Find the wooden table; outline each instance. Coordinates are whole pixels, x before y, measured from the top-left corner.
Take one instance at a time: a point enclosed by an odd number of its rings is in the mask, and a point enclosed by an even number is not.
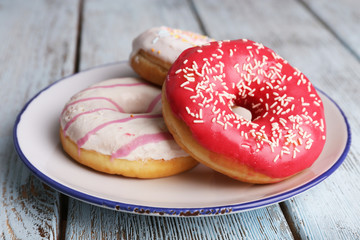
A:
[[[149,1],[143,0],[124,1],[106,0],[101,1],[89,0],[48,0],[20,1],[0,0],[0,97],[3,103],[0,111],[0,239],[215,239],[360,239],[360,161],[360,111],[358,100],[360,85],[360,3],[356,0],[312,0],[224,1],[220,6],[216,0],[193,0],[188,1],[164,0]],[[228,39],[245,38],[252,39],[272,48],[307,75],[312,82],[335,100],[345,112],[352,129],[352,146],[346,159],[337,171],[320,184],[302,194],[280,203],[251,211],[221,216],[186,218],[156,217],[119,212],[97,207],[66,196],[50,188],[35,177],[20,160],[13,147],[12,131],[16,117],[25,103],[40,90],[60,78],[94,66],[127,59],[131,50],[132,39],[147,28],[164,25],[207,34],[216,39]]]

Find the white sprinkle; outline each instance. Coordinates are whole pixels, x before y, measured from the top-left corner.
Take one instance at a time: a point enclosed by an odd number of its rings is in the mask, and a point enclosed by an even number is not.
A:
[[[185,64],[189,61],[188,60],[189,59],[184,60],[183,64]]]
[[[275,107],[276,106],[278,102],[274,102],[270,107],[271,108]]]
[[[289,107],[287,110],[281,113],[283,115],[284,115],[290,112],[290,111]]]
[[[266,82],[267,85],[272,89],[273,89],[273,87],[271,83],[270,82]]]
[[[321,126],[320,127],[321,131],[324,131],[324,122],[322,118],[320,120],[320,124]]]
[[[186,89],[193,92],[195,91],[193,89],[188,87],[184,87],[184,89]]]
[[[223,126],[226,125],[222,122],[218,120],[216,122],[221,125]],[[220,116],[220,115],[219,114],[219,116]]]
[[[187,75],[182,76],[188,80],[188,81],[193,82],[195,81],[195,78]]]
[[[271,142],[270,147],[272,152],[274,152],[274,148],[272,143]]]
[[[187,81],[183,83],[179,86],[182,87],[183,87],[191,82]]]
[[[197,120],[193,120],[193,123],[204,123],[204,121],[203,120],[195,119]]]
[[[295,146],[293,153],[293,158],[296,158],[296,152],[300,152],[300,150],[298,150]]]
[[[308,90],[309,94],[311,91],[311,87],[312,86],[308,85]]]

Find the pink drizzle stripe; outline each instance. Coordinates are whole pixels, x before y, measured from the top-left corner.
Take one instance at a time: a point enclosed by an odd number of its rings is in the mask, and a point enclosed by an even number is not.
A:
[[[105,110],[116,111],[116,110],[109,108],[97,108],[99,109],[94,109],[89,111],[83,112],[79,114],[74,117],[68,122],[67,123],[64,128],[63,131],[64,136],[66,136],[66,132],[68,128],[69,128],[72,123],[76,121],[76,119],[83,115],[89,114],[100,111]]]
[[[146,113],[150,113],[152,110],[153,112],[153,110],[157,104],[161,99],[161,93],[156,97],[155,98],[150,104],[147,110],[146,109]]]
[[[91,87],[84,90],[82,92],[94,89],[102,88],[106,88],[123,87],[129,87],[143,85],[149,85],[151,84],[143,83],[126,83],[122,84],[115,84],[111,85],[97,86]]]
[[[114,159],[122,157],[129,155],[132,151],[141,146],[150,143],[156,143],[158,142],[172,139],[172,137],[169,133],[165,132],[161,132],[161,133],[150,134],[146,134],[138,137],[134,139],[134,140],[118,149],[115,153],[112,154],[111,159]]]
[[[70,106],[78,103],[81,102],[89,101],[94,100],[104,100],[109,102],[114,105],[117,109],[118,111],[123,113],[124,111],[123,109],[112,100],[108,98],[104,97],[93,97],[89,98],[86,98],[75,101],[68,104],[64,109],[61,114],[63,114],[69,107]]]
[[[145,114],[147,115],[134,115],[136,116],[120,119],[119,119],[107,122],[100,125],[95,128],[87,133],[86,135],[77,141],[77,144],[79,148],[85,144],[87,142],[91,135],[95,134],[97,132],[103,128],[109,125],[116,123],[120,123],[125,122],[136,119],[141,118],[160,118],[163,116],[160,114],[151,115]]]

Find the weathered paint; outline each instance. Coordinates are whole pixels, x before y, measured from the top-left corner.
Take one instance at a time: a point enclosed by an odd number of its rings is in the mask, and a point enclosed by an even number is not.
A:
[[[1,124],[0,129],[0,239],[57,239],[60,232],[60,208],[59,193],[45,185],[32,174],[20,160],[14,150],[12,138],[12,130],[16,116],[27,101],[40,90],[52,82],[61,77],[72,73],[74,68],[76,28],[78,11],[77,6],[73,1],[57,1],[48,2],[37,0],[31,2],[17,1],[0,1],[0,81],[1,85],[0,92],[0,98],[2,102],[0,109]]]

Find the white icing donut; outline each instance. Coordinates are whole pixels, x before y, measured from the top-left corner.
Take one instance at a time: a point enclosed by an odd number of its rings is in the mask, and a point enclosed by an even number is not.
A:
[[[193,32],[170,28],[165,26],[152,28],[139,35],[133,42],[133,51],[132,49],[131,57],[138,53],[139,50],[142,49],[148,53],[158,57],[164,61],[169,63],[173,63],[181,53],[183,51],[188,48],[204,44],[214,40],[203,35],[198,34]]]
[[[130,65],[136,73],[144,79],[157,85],[162,86],[169,69],[173,63],[181,53],[184,50],[198,45],[202,45],[213,40],[205,36],[191,32],[162,26],[162,27],[151,28],[138,36],[133,42],[133,48],[130,57]]]
[[[103,81],[88,88],[74,95],[65,106],[60,118],[61,134],[62,141],[65,151],[76,160],[97,170],[105,172],[137,177],[150,177],[146,174],[134,175],[126,172],[122,169],[118,170],[108,169],[104,170],[102,167],[93,167],[93,163],[87,164],[88,160],[79,159],[84,150],[98,153],[107,156],[106,164],[111,164],[116,160],[136,162],[142,162],[158,160],[167,162],[175,159],[190,158],[175,142],[165,126],[161,111],[161,90],[150,84],[136,78],[121,78]],[[64,139],[70,139],[72,143],[76,143],[78,156],[76,156],[76,149],[69,153],[68,148],[65,146]],[[157,177],[167,176],[167,172],[159,174],[151,175]],[[186,160],[193,162],[189,166],[193,167],[195,160]],[[90,159],[97,165],[97,159]]]

